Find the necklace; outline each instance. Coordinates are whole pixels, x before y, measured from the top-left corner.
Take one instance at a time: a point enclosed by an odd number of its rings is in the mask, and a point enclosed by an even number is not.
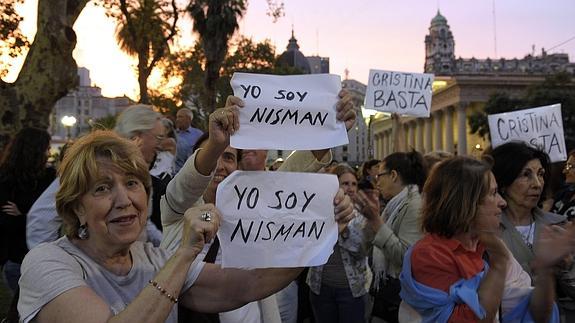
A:
[[[531,223],[527,226],[516,226],[516,230],[519,232],[521,237],[523,241],[530,250],[534,249],[533,248],[533,243],[532,243],[534,239],[533,234],[534,236],[534,228],[535,222],[534,224],[533,219],[531,219]]]

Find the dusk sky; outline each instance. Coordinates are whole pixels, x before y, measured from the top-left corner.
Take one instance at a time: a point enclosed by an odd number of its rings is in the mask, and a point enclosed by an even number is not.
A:
[[[279,54],[284,51],[290,37],[292,24],[301,50],[306,56],[315,55],[330,57],[330,72],[344,77],[344,69],[349,69],[349,77],[366,84],[369,68],[411,72],[422,72],[425,57],[424,42],[431,20],[439,10],[447,19],[455,39],[455,57],[498,58],[521,58],[530,53],[535,44],[535,53],[539,55],[542,47],[547,49],[569,41],[548,51],[568,53],[571,61],[575,61],[575,0],[536,1],[532,0],[480,1],[445,0],[438,1],[416,0],[392,1],[388,0],[322,1],[285,0],[285,16],[274,23],[266,14],[267,5],[265,0],[250,0],[247,14],[240,23],[240,33],[258,42],[269,38]],[[114,36],[115,24],[104,15],[102,9],[89,4],[82,13],[75,26],[78,37],[78,43],[74,54],[79,66],[87,67],[91,73],[92,83],[102,88],[103,94],[107,96],[120,96],[125,94],[133,98],[137,97],[137,79],[135,75],[135,61],[127,57],[118,49]],[[23,29],[26,34],[33,36],[36,21],[35,12],[37,0],[26,0],[21,12],[25,18]],[[181,22],[181,44],[188,45],[195,41],[191,35],[191,24],[189,20]],[[7,81],[14,80],[20,65],[16,62]],[[493,8],[495,8],[495,34]]]

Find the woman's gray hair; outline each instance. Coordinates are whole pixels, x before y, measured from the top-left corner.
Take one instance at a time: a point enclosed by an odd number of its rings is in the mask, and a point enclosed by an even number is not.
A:
[[[153,129],[157,120],[161,120],[162,116],[161,114],[153,110],[153,105],[137,104],[130,106],[121,113],[118,117],[114,131],[124,138],[130,138],[141,132]]]

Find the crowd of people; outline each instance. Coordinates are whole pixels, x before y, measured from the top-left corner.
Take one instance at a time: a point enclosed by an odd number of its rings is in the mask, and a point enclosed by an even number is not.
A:
[[[575,226],[571,221],[575,213],[575,150],[568,155],[561,179],[551,178],[551,163],[546,153],[523,142],[510,142],[486,151],[481,157],[457,156],[439,151],[424,154],[413,150],[393,153],[380,160],[366,160],[359,169],[334,161],[330,150],[297,151],[266,166],[267,151],[231,148],[229,137],[239,129],[239,112],[245,103],[232,95],[223,106],[210,115],[205,133],[191,126],[194,114],[188,109],[179,110],[175,122],[146,105],[134,105],[121,112],[112,131],[98,130],[82,136],[63,151],[57,170],[46,166],[51,136],[42,129],[24,128],[15,136],[1,157],[0,170],[0,233],[3,280],[13,295],[13,320],[25,322],[110,321],[141,322],[249,322],[257,323],[334,322],[369,322],[375,317],[386,322],[569,322],[575,319]],[[222,250],[216,234],[222,217],[215,199],[218,185],[236,170],[251,171],[325,172],[337,176],[340,190],[324,211],[338,223],[338,238],[326,263],[316,267],[243,269],[221,268]],[[336,107],[338,120],[351,129],[357,117],[350,94],[342,90]],[[564,183],[560,187],[550,188],[551,180]]]

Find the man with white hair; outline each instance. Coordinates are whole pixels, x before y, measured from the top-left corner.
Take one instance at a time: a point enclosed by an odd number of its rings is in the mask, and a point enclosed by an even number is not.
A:
[[[193,148],[199,137],[204,133],[200,130],[191,126],[193,118],[193,113],[191,109],[187,108],[182,108],[177,111],[176,118],[177,144],[175,166],[175,174],[179,171],[185,163],[188,158],[192,153]]]

